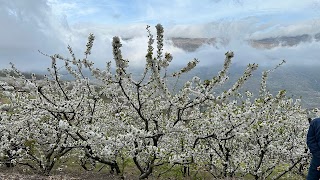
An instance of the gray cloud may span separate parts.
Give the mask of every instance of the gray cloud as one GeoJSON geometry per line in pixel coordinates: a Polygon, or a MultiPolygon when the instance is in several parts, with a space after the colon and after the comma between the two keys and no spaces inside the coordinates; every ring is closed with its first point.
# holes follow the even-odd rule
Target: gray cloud
{"type": "Polygon", "coordinates": [[[33,0],[23,1],[18,0],[4,1],[0,1],[0,23],[2,24],[2,28],[0,28],[0,54],[1,68],[6,65],[11,61],[17,64],[22,69],[34,69],[45,66],[44,59],[47,59],[41,55],[36,51],[40,50],[49,54],[59,50],[62,46],[66,46],[63,42],[64,34],[65,29],[60,22],[50,15],[51,8],[47,5],[46,1],[33,0]]]}

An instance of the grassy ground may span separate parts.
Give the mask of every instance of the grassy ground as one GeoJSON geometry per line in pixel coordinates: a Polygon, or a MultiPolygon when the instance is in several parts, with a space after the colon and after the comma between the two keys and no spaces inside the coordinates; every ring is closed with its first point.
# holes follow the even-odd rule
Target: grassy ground
{"type": "Polygon", "coordinates": [[[36,172],[29,171],[25,171],[18,167],[12,168],[6,168],[2,167],[1,169],[0,167],[0,179],[3,180],[12,180],[10,179],[19,180],[109,180],[107,179],[114,180],[120,180],[121,178],[115,175],[113,175],[109,173],[102,172],[86,171],[82,169],[75,169],[72,171],[67,170],[65,171],[58,171],[56,170],[52,172],[50,176],[45,176],[34,173],[36,172]]]}
{"type": "MultiPolygon", "coordinates": [[[[86,171],[79,166],[76,165],[71,167],[60,170],[58,169],[53,170],[50,176],[45,176],[37,174],[32,171],[27,171],[21,167],[8,168],[4,167],[0,167],[0,180],[13,180],[11,179],[18,180],[110,180],[118,180],[122,179],[121,177],[116,175],[110,174],[108,166],[99,171],[102,166],[98,167],[92,171],[86,171]]],[[[182,175],[181,168],[177,167],[176,169],[173,169],[169,172],[159,177],[157,175],[165,169],[155,169],[154,173],[147,179],[152,180],[160,179],[171,180],[210,180],[215,179],[210,174],[203,172],[199,172],[195,177],[195,172],[191,172],[191,177],[183,177],[182,175]]],[[[132,166],[126,166],[123,177],[126,179],[131,180],[138,179],[139,175],[138,171],[132,166]]],[[[297,175],[289,176],[287,175],[280,179],[284,180],[288,179],[289,180],[302,180],[306,178],[297,175]]],[[[224,179],[227,180],[250,180],[254,177],[249,177],[240,178],[224,179]]]]}

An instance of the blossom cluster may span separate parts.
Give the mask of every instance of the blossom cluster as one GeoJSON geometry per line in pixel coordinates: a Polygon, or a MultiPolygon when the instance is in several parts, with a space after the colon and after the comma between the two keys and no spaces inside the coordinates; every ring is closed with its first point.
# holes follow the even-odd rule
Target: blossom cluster
{"type": "Polygon", "coordinates": [[[72,58],[65,58],[60,55],[49,56],[53,63],[44,79],[38,79],[33,75],[31,79],[26,78],[13,66],[12,71],[8,71],[8,81],[0,83],[1,95],[7,100],[0,107],[0,161],[11,166],[24,165],[48,175],[61,159],[77,159],[77,163],[88,170],[98,162],[108,165],[112,171],[122,175],[119,159],[130,159],[140,174],[139,179],[145,179],[155,172],[159,176],[167,172],[154,171],[157,167],[178,166],[184,169],[183,174],[187,175],[187,169],[196,172],[200,170],[210,172],[214,178],[238,177],[252,176],[256,179],[279,178],[303,162],[308,156],[304,141],[307,127],[306,110],[302,108],[299,101],[287,97],[284,90],[274,95],[268,91],[266,81],[269,71],[263,74],[260,93],[254,96],[251,92],[240,93],[240,89],[252,75],[258,66],[254,64],[249,64],[243,74],[231,88],[216,96],[215,88],[228,80],[228,72],[234,53],[230,51],[225,54],[224,65],[217,75],[208,80],[203,81],[197,76],[186,82],[178,92],[173,92],[167,85],[168,78],[178,78],[183,73],[187,73],[199,63],[198,59],[189,62],[186,67],[171,76],[167,76],[167,68],[173,59],[171,53],[163,53],[164,29],[159,23],[156,27],[157,31],[156,45],[157,53],[153,55],[153,38],[148,25],[147,30],[149,37],[145,71],[140,80],[133,80],[127,71],[128,61],[123,59],[121,51],[122,44],[119,37],[114,37],[112,45],[116,71],[114,75],[111,70],[111,63],[107,63],[107,67],[104,71],[94,67],[94,63],[87,59],[91,52],[94,39],[93,33],[89,35],[85,57],[78,60],[69,45],[68,50],[72,58]],[[75,79],[69,81],[62,79],[63,69],[75,79]],[[83,69],[89,70],[93,76],[84,76],[83,69]],[[64,67],[58,67],[57,61],[64,61],[64,67]],[[278,167],[289,167],[283,170],[278,167]]]}

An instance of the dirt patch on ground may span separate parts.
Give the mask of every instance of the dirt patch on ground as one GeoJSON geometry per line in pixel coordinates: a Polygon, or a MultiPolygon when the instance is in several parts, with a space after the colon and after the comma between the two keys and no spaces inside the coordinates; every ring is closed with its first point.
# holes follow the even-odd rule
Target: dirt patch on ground
{"type": "Polygon", "coordinates": [[[121,177],[107,173],[93,172],[89,171],[69,172],[65,172],[53,173],[53,174],[49,176],[45,176],[33,173],[25,172],[20,172],[19,170],[11,169],[0,169],[0,180],[110,180],[119,180],[122,178],[121,177]]]}
{"type": "Polygon", "coordinates": [[[0,179],[3,180],[109,180],[107,179],[114,180],[120,180],[121,178],[117,176],[109,175],[104,175],[92,174],[72,175],[66,174],[68,175],[59,175],[43,176],[35,174],[33,175],[28,174],[12,173],[2,173],[1,171],[0,175],[0,179]]]}

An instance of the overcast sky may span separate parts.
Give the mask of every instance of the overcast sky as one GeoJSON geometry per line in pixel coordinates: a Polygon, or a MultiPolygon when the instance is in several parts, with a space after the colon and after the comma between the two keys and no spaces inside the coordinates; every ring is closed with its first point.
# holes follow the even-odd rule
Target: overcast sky
{"type": "Polygon", "coordinates": [[[71,45],[78,54],[78,58],[82,58],[88,34],[94,32],[96,39],[91,58],[97,66],[104,66],[106,61],[112,60],[111,40],[113,36],[129,37],[134,39],[124,43],[123,49],[124,57],[130,60],[132,65],[139,66],[144,63],[144,58],[147,47],[147,40],[145,28],[147,24],[153,27],[159,22],[165,27],[165,37],[194,37],[219,38],[227,41],[227,44],[217,44],[213,46],[206,45],[201,47],[196,52],[186,52],[174,46],[168,40],[165,45],[165,50],[173,54],[175,63],[182,64],[195,57],[199,58],[200,62],[204,65],[216,62],[222,62],[224,53],[229,49],[235,52],[235,64],[257,63],[262,64],[276,64],[285,58],[288,64],[297,65],[305,64],[312,65],[320,65],[319,57],[320,43],[314,40],[291,47],[278,47],[270,49],[257,49],[247,44],[248,40],[284,36],[295,36],[305,34],[313,36],[320,32],[320,0],[194,0],[85,0],[0,0],[0,68],[8,67],[8,62],[14,62],[19,69],[26,70],[40,70],[50,66],[50,59],[40,54],[38,50],[51,55],[57,53],[67,56],[67,44],[71,45]]]}

